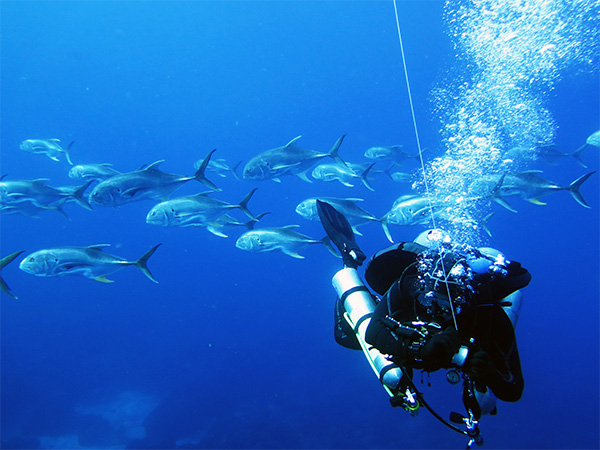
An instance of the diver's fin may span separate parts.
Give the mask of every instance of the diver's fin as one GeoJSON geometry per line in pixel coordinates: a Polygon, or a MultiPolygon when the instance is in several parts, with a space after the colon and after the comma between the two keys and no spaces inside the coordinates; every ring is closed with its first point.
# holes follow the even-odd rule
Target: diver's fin
{"type": "Polygon", "coordinates": [[[329,238],[339,250],[344,260],[345,265],[350,266],[354,264],[354,267],[360,266],[366,257],[356,243],[354,233],[350,224],[345,216],[336,210],[333,206],[326,202],[316,199],[317,209],[321,223],[329,238]]]}

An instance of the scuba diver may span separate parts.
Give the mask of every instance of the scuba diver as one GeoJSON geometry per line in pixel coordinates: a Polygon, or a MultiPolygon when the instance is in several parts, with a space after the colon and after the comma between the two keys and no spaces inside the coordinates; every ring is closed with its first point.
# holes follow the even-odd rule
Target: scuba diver
{"type": "Polygon", "coordinates": [[[389,395],[392,406],[401,406],[413,415],[417,414],[419,406],[424,406],[444,424],[470,437],[469,446],[483,444],[478,425],[481,414],[496,414],[495,398],[514,403],[521,398],[524,384],[514,330],[522,297],[521,289],[528,285],[532,275],[517,262],[508,260],[499,251],[489,248],[478,248],[455,243],[444,230],[435,229],[422,232],[414,242],[405,242],[391,246],[375,254],[367,263],[364,276],[372,290],[381,297],[375,298],[361,280],[356,269],[367,259],[355,241],[353,231],[345,217],[325,202],[317,201],[319,216],[328,236],[340,251],[345,267],[332,278],[338,297],[335,307],[335,339],[342,347],[362,349],[389,395]],[[453,385],[463,379],[463,402],[467,411],[466,417],[454,412],[450,416],[450,422],[466,425],[466,431],[449,423],[430,407],[412,381],[414,370],[432,372],[448,368],[447,378],[453,385]]]}

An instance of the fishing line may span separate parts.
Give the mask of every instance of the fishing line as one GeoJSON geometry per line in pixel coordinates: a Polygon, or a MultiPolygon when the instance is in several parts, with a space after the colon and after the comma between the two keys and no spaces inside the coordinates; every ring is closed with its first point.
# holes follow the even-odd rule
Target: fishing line
{"type": "MultiPolygon", "coordinates": [[[[412,95],[409,80],[404,48],[401,33],[397,5],[395,0],[393,0],[394,9],[397,31],[400,47],[404,73],[414,129],[422,172],[422,176],[424,184],[431,217],[432,225],[434,229],[437,228],[431,198],[423,156],[418,129],[412,95]]],[[[455,329],[458,330],[458,328],[452,297],[448,283],[446,283],[447,294],[450,301],[450,307],[452,314],[455,329]]],[[[446,269],[443,263],[444,259],[444,249],[442,245],[440,245],[441,263],[444,279],[447,279],[446,269]]]]}

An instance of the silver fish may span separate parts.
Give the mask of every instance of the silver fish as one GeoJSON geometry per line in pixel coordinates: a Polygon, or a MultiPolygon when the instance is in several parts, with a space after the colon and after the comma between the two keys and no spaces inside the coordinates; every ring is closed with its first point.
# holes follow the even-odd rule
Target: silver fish
{"type": "Polygon", "coordinates": [[[392,146],[385,146],[371,147],[365,151],[364,156],[370,159],[379,161],[386,160],[392,161],[396,164],[401,164],[411,159],[419,160],[420,157],[418,153],[416,155],[408,153],[404,150],[402,145],[394,145],[392,146]]]}
{"type": "Polygon", "coordinates": [[[329,153],[321,153],[299,147],[295,142],[301,138],[301,135],[293,139],[284,146],[262,152],[249,160],[244,169],[243,177],[246,179],[257,180],[272,180],[280,183],[280,177],[286,175],[295,175],[308,182],[313,182],[307,178],[306,173],[310,169],[321,160],[326,157],[330,157],[341,164],[345,164],[338,154],[339,148],[345,136],[344,134],[336,142],[329,153]]]}
{"type": "Polygon", "coordinates": [[[54,161],[59,161],[58,155],[64,154],[69,164],[73,166],[69,153],[71,147],[74,141],[70,142],[64,150],[59,143],[60,139],[27,139],[20,143],[20,149],[24,151],[36,154],[44,154],[54,161]]]}
{"type": "Polygon", "coordinates": [[[195,195],[179,197],[162,202],[154,206],[147,215],[146,220],[147,224],[169,227],[208,226],[215,221],[221,216],[234,209],[240,209],[252,219],[256,219],[248,209],[246,205],[256,190],[254,189],[238,204],[232,204],[216,199],[209,197],[206,192],[195,195]]]}
{"type": "Polygon", "coordinates": [[[334,255],[338,256],[328,240],[330,239],[326,237],[321,240],[314,239],[293,230],[299,225],[289,225],[282,227],[261,228],[249,231],[240,236],[236,243],[236,247],[249,252],[269,252],[278,250],[285,254],[302,260],[304,257],[297,252],[308,246],[316,244],[324,244],[334,255]]]}
{"type": "Polygon", "coordinates": [[[205,177],[204,173],[210,157],[215,150],[213,149],[193,176],[184,176],[163,172],[157,168],[163,161],[158,161],[148,166],[135,171],[114,176],[99,183],[92,191],[89,198],[91,203],[103,206],[111,206],[115,207],[125,204],[145,200],[165,201],[169,194],[190,180],[195,180],[204,184],[215,190],[221,190],[205,177]]]}
{"type": "Polygon", "coordinates": [[[532,203],[542,205],[546,204],[538,199],[553,192],[564,190],[568,191],[578,203],[587,208],[591,208],[585,200],[580,191],[581,186],[595,171],[585,174],[566,186],[557,184],[546,179],[541,176],[542,171],[536,170],[531,170],[517,173],[513,175],[506,175],[498,191],[500,197],[517,196],[522,198],[532,203]]]}
{"type": "Polygon", "coordinates": [[[373,221],[380,222],[382,221],[356,204],[360,202],[364,199],[356,198],[343,198],[320,197],[316,198],[310,198],[305,200],[298,204],[295,210],[299,215],[308,220],[319,221],[319,217],[316,204],[317,199],[328,203],[345,216],[356,234],[362,235],[356,228],[361,225],[373,221]]]}
{"type": "MultiPolygon", "coordinates": [[[[17,251],[5,257],[0,260],[0,271],[7,265],[15,259],[25,251],[17,251]]],[[[14,299],[19,298],[11,292],[9,287],[4,280],[0,274],[0,288],[5,294],[14,299]]]]}
{"type": "MultiPolygon", "coordinates": [[[[220,159],[210,160],[206,169],[208,171],[214,172],[221,177],[226,177],[228,172],[232,173],[235,178],[239,180],[239,177],[237,173],[237,169],[242,162],[240,161],[232,168],[227,165],[225,159],[220,159]]],[[[194,168],[197,169],[199,168],[203,160],[199,160],[194,163],[194,168]]]]}
{"type": "Polygon", "coordinates": [[[71,168],[68,174],[69,177],[76,180],[86,181],[88,180],[101,181],[120,174],[122,173],[112,168],[110,164],[104,163],[102,164],[83,164],[77,165],[71,168]]]}
{"type": "Polygon", "coordinates": [[[129,261],[120,257],[109,254],[102,250],[109,244],[99,244],[86,247],[59,247],[39,250],[25,257],[20,264],[20,269],[31,274],[42,277],[77,276],[81,276],[101,282],[108,283],[113,282],[104,276],[128,266],[134,266],[141,270],[151,281],[158,283],[147,267],[147,261],[161,244],[156,245],[135,261],[129,261]]]}
{"type": "Polygon", "coordinates": [[[258,215],[253,219],[251,219],[247,222],[241,222],[236,219],[228,214],[225,214],[221,216],[213,222],[207,225],[206,228],[208,231],[217,236],[226,238],[228,237],[223,231],[227,228],[240,227],[244,227],[249,230],[253,230],[256,223],[266,215],[271,213],[270,212],[266,212],[258,215]]]}
{"type": "Polygon", "coordinates": [[[62,208],[62,206],[66,200],[65,198],[64,201],[59,202],[53,206],[45,206],[41,207],[29,202],[22,202],[7,204],[0,202],[0,212],[3,214],[10,215],[19,214],[34,218],[39,218],[42,212],[50,210],[54,210],[62,214],[65,218],[70,219],[62,208]]]}
{"type": "Polygon", "coordinates": [[[23,180],[5,181],[3,176],[0,180],[0,203],[3,206],[13,206],[19,203],[28,202],[39,208],[46,208],[54,206],[60,207],[66,201],[73,201],[87,209],[92,209],[88,202],[84,196],[85,191],[92,181],[89,181],[81,186],[67,187],[59,187],[55,188],[45,184],[49,179],[23,180]]]}
{"type": "MultiPolygon", "coordinates": [[[[341,164],[337,163],[322,163],[315,167],[312,172],[312,177],[321,181],[338,181],[342,184],[348,187],[355,187],[351,182],[355,179],[360,179],[362,182],[369,190],[374,191],[374,190],[370,185],[367,177],[375,163],[373,163],[363,170],[357,170],[349,164],[341,164]]],[[[354,166],[357,168],[360,166],[356,165],[354,166]]]]}

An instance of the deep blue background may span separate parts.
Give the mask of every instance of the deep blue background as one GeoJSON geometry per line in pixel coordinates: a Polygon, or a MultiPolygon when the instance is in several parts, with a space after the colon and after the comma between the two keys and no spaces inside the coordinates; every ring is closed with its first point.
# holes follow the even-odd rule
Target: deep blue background
{"type": "MultiPolygon", "coordinates": [[[[151,203],[144,202],[89,212],[69,203],[66,208],[71,221],[49,210],[40,219],[2,215],[1,255],[63,245],[112,244],[109,252],[134,260],[158,241],[164,243],[148,264],[161,284],[154,285],[132,267],[113,274],[114,284],[102,284],[83,278],[35,278],[11,264],[2,273],[20,300],[1,296],[1,427],[3,448],[175,448],[461,448],[465,439],[440,425],[424,410],[416,419],[392,407],[361,354],[336,346],[332,334],[333,291],[329,281],[340,265],[322,246],[303,249],[304,261],[278,253],[250,255],[234,247],[241,230],[233,230],[226,240],[199,228],[163,229],[144,224],[151,203]]],[[[1,173],[12,179],[50,178],[53,185],[71,185],[67,164],[20,151],[18,143],[27,138],[60,138],[65,144],[75,139],[71,155],[74,163],[109,162],[124,172],[163,158],[163,171],[190,175],[194,162],[213,148],[231,164],[303,135],[299,145],[326,152],[341,134],[348,134],[339,153],[348,161],[364,161],[362,154],[369,146],[403,144],[409,152],[416,149],[391,2],[8,2],[1,4],[1,173]]],[[[495,207],[490,244],[523,263],[533,274],[517,329],[526,386],[521,402],[499,405],[499,415],[482,419],[486,448],[598,448],[599,394],[598,176],[592,177],[581,189],[592,209],[581,208],[566,192],[553,193],[544,207],[513,200],[518,215],[495,207]]],[[[442,151],[429,93],[454,58],[442,19],[442,1],[400,2],[400,16],[422,145],[437,156],[442,151]]],[[[261,226],[301,225],[300,231],[319,239],[324,234],[318,223],[304,221],[293,210],[301,200],[317,195],[362,197],[365,208],[380,217],[407,187],[382,178],[373,182],[377,192],[288,178],[280,184],[222,179],[213,174],[208,176],[224,190],[214,197],[237,203],[252,187],[260,187],[249,205],[253,212],[271,211],[261,226]]],[[[565,73],[547,101],[558,123],[557,146],[571,152],[600,127],[598,74],[565,73]]],[[[444,413],[460,409],[459,391],[435,375],[426,397],[444,413]]],[[[586,172],[572,158],[555,166],[539,166],[548,178],[565,185],[586,172]]],[[[361,247],[370,254],[388,244],[378,224],[362,226],[361,247]]],[[[598,148],[589,148],[582,155],[592,171],[598,169],[598,148]]],[[[420,228],[391,228],[396,239],[412,239],[420,228]]],[[[194,193],[205,188],[191,181],[176,194],[194,193]]]]}

